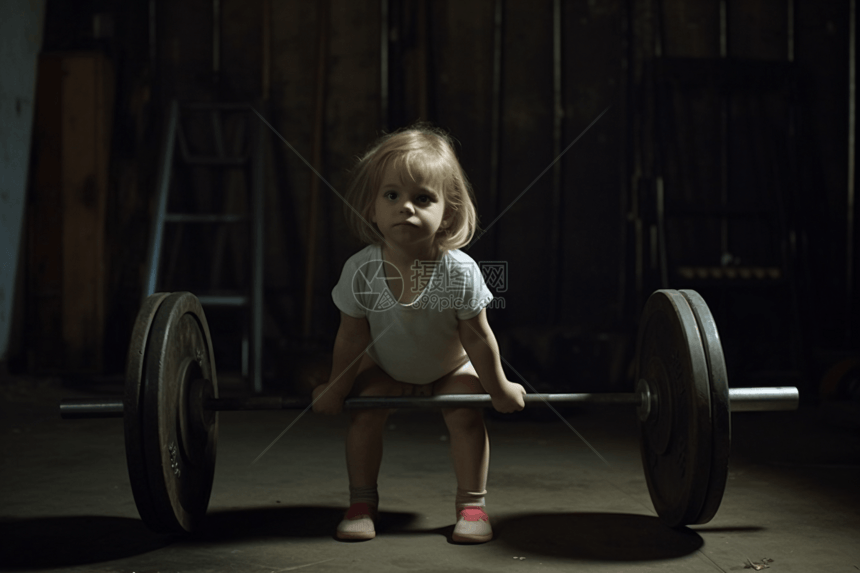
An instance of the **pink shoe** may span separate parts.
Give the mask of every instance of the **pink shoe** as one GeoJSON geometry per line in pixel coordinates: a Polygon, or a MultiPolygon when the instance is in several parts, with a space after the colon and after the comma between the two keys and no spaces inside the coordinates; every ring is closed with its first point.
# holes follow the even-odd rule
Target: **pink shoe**
{"type": "Polygon", "coordinates": [[[377,517],[377,511],[366,503],[361,502],[352,504],[343,519],[337,527],[336,538],[343,540],[368,540],[375,538],[375,531],[374,522],[377,517]]]}
{"type": "Polygon", "coordinates": [[[454,542],[463,543],[483,543],[491,540],[493,536],[492,529],[489,522],[489,517],[480,506],[466,506],[458,510],[458,519],[454,529],[452,538],[454,542]]]}

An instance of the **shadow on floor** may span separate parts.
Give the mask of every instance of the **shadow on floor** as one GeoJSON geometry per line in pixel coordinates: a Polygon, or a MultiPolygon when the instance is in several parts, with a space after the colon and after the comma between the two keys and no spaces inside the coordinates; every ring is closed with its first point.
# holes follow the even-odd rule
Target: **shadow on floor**
{"type": "Polygon", "coordinates": [[[517,515],[494,520],[493,525],[496,541],[513,549],[518,553],[564,558],[603,561],[646,561],[676,558],[692,554],[705,543],[698,533],[686,527],[675,529],[669,527],[653,516],[616,513],[550,513],[540,514],[517,515]]]}
{"type": "Polygon", "coordinates": [[[140,520],[124,518],[97,516],[73,516],[4,520],[0,522],[0,570],[13,567],[19,569],[35,569],[92,564],[135,556],[156,550],[168,545],[176,538],[151,532],[140,520]]]}
{"type": "MultiPolygon", "coordinates": [[[[135,556],[157,550],[173,544],[204,544],[228,541],[316,537],[333,538],[335,529],[344,512],[343,508],[301,506],[252,508],[210,512],[201,530],[193,535],[173,536],[153,533],[138,519],[90,516],[52,517],[0,521],[0,568],[35,569],[93,564],[135,556]]],[[[493,518],[494,542],[515,549],[517,554],[576,559],[629,562],[669,559],[685,556],[698,550],[704,542],[697,532],[687,528],[671,529],[654,517],[629,514],[592,513],[545,513],[493,518]]],[[[451,539],[453,525],[432,529],[413,528],[421,515],[412,513],[382,512],[376,529],[381,536],[435,534],[451,539]]]]}
{"type": "MultiPolygon", "coordinates": [[[[301,506],[285,506],[281,507],[247,508],[210,511],[202,528],[194,537],[197,541],[225,541],[246,539],[327,537],[334,538],[335,529],[343,517],[346,508],[341,507],[301,506]]],[[[377,526],[378,533],[399,531],[407,527],[420,516],[410,513],[399,513],[382,511],[377,526]]]]}
{"type": "MultiPolygon", "coordinates": [[[[630,514],[596,513],[546,513],[497,517],[492,520],[496,543],[505,544],[518,553],[576,559],[588,559],[600,561],[644,561],[676,558],[692,554],[705,544],[698,533],[688,528],[670,529],[656,517],[630,514]]],[[[345,508],[310,506],[289,506],[283,507],[247,508],[209,512],[202,530],[189,539],[202,543],[279,538],[334,538],[335,528],[343,516],[345,508]]],[[[425,529],[415,527],[421,514],[382,511],[376,526],[378,536],[433,534],[444,536],[452,543],[453,524],[439,528],[425,529]]]]}

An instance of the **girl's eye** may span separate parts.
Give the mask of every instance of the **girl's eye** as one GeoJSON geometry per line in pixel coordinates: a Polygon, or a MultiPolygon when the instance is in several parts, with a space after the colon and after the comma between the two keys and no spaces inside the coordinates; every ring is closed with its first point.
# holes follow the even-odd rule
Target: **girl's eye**
{"type": "Polygon", "coordinates": [[[391,199],[395,199],[396,197],[396,193],[392,191],[389,191],[384,194],[385,199],[386,198],[391,199]]]}
{"type": "Polygon", "coordinates": [[[422,195],[418,197],[419,202],[423,203],[424,204],[430,203],[432,200],[429,196],[425,195],[422,195]]]}

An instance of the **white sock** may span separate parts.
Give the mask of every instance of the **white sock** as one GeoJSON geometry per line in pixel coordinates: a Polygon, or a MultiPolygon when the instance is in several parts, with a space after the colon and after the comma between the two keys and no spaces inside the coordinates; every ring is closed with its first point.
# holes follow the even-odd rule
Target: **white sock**
{"type": "Polygon", "coordinates": [[[473,492],[463,490],[458,487],[456,497],[455,503],[458,510],[465,506],[478,506],[483,507],[486,505],[485,498],[487,491],[486,490],[473,492]]]}

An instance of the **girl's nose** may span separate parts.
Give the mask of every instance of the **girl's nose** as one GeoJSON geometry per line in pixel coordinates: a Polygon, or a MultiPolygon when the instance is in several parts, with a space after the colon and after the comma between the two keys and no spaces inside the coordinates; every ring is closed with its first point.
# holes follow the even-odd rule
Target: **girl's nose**
{"type": "Polygon", "coordinates": [[[400,210],[403,212],[414,212],[414,206],[413,206],[411,201],[407,200],[401,204],[401,206],[400,210]]]}

